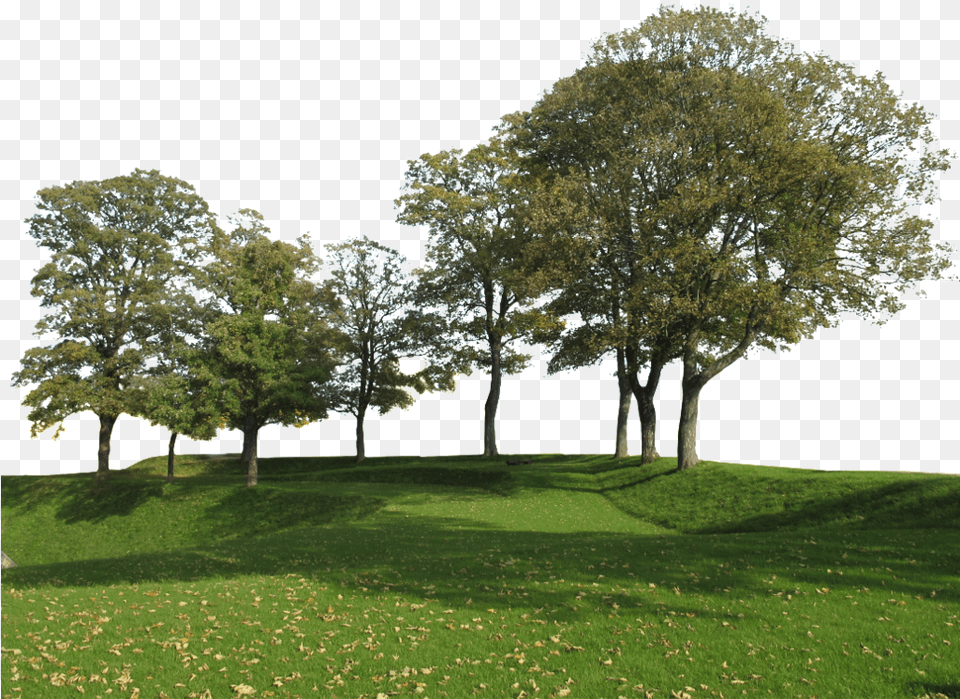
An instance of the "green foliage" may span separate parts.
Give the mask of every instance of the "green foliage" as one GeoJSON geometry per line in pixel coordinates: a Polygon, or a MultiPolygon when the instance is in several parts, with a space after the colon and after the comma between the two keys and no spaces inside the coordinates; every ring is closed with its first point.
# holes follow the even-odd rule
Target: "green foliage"
{"type": "Polygon", "coordinates": [[[506,147],[518,152],[517,166],[531,199],[527,219],[539,234],[527,263],[544,271],[547,287],[564,291],[548,310],[556,314],[578,310],[591,327],[561,339],[555,368],[590,359],[604,348],[633,346],[640,362],[681,357],[684,363],[684,396],[679,437],[681,469],[694,465],[696,402],[704,384],[757,345],[781,352],[829,325],[845,310],[865,317],[884,309],[894,314],[905,307],[896,296],[921,279],[939,279],[951,263],[948,245],[930,246],[931,221],[907,214],[909,203],[935,203],[932,176],[949,167],[950,152],[927,150],[907,161],[915,142],[933,143],[928,116],[920,106],[901,106],[880,75],[868,80],[824,56],[796,55],[764,35],[760,21],[704,7],[680,11],[665,8],[636,28],[597,41],[585,67],[557,83],[529,112],[506,115],[499,130],[506,147]]]}
{"type": "Polygon", "coordinates": [[[403,282],[401,268],[404,258],[395,251],[365,237],[327,247],[335,263],[332,286],[343,303],[331,314],[330,323],[344,336],[344,343],[340,348],[346,366],[331,383],[329,394],[332,409],[350,413],[361,420],[368,406],[377,407],[381,416],[396,407],[406,409],[415,403],[403,387],[413,388],[418,392],[442,390],[454,391],[456,371],[443,357],[433,359],[425,369],[409,376],[399,371],[399,359],[430,353],[437,357],[443,345],[445,329],[439,314],[410,309],[403,317],[394,317],[412,300],[413,282],[403,282]]]}
{"type": "MultiPolygon", "coordinates": [[[[180,180],[137,169],[132,174],[101,181],[80,181],[39,190],[37,207],[41,212],[28,219],[29,235],[52,252],[52,261],[42,267],[32,281],[32,295],[42,298],[41,305],[54,310],[38,322],[36,336],[53,331],[63,339],[53,347],[28,349],[22,360],[22,370],[13,374],[13,385],[38,384],[22,402],[30,407],[31,437],[59,423],[54,439],[62,432],[64,418],[87,409],[112,421],[122,413],[135,413],[135,396],[127,387],[145,371],[143,363],[162,335],[172,333],[169,299],[172,282],[184,276],[198,257],[200,246],[218,230],[205,202],[196,193],[192,186],[180,180]]],[[[108,467],[101,457],[101,471],[108,467]]]]}
{"type": "Polygon", "coordinates": [[[414,271],[419,281],[415,303],[420,307],[442,306],[446,309],[449,332],[469,343],[454,354],[454,364],[492,370],[492,355],[497,354],[501,370],[508,375],[521,372],[531,357],[518,353],[508,346],[511,341],[557,331],[563,322],[536,309],[523,309],[540,295],[539,279],[525,274],[521,262],[531,236],[526,215],[525,191],[518,178],[514,154],[499,140],[494,138],[464,154],[458,149],[409,161],[404,194],[395,202],[402,210],[397,219],[402,224],[430,226],[431,242],[426,256],[435,266],[414,271]]]}
{"type": "Polygon", "coordinates": [[[206,324],[204,338],[197,348],[185,354],[191,371],[211,397],[229,427],[247,432],[273,423],[302,426],[327,417],[327,403],[323,388],[338,360],[337,347],[342,338],[328,326],[328,317],[338,302],[329,282],[319,287],[301,276],[314,273],[319,265],[305,235],[298,239],[299,247],[268,239],[260,213],[242,208],[231,236],[217,235],[209,249],[213,259],[198,275],[198,285],[233,312],[221,312],[206,324]]]}

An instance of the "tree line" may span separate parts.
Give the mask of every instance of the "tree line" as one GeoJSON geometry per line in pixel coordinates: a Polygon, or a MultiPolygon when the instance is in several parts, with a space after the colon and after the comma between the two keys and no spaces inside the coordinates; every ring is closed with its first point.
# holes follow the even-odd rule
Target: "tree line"
{"type": "Polygon", "coordinates": [[[356,416],[356,461],[364,459],[363,425],[368,409],[408,408],[414,401],[406,391],[454,390],[456,376],[479,368],[491,375],[484,415],[484,457],[496,457],[495,420],[503,374],[519,373],[531,358],[510,347],[518,339],[550,348],[549,374],[616,357],[619,398],[614,456],[627,456],[627,418],[634,399],[642,425],[642,464],[657,459],[654,397],[664,365],[679,359],[683,366],[677,469],[696,466],[695,436],[700,393],[709,381],[756,346],[785,350],[848,311],[864,317],[905,308],[896,295],[922,279],[940,279],[950,265],[949,246],[930,244],[931,221],[907,213],[909,203],[936,203],[933,176],[949,168],[951,153],[917,146],[934,143],[929,114],[917,105],[902,105],[879,74],[869,79],[822,55],[799,54],[763,33],[763,20],[705,7],[676,11],[664,7],[636,28],[598,39],[583,68],[556,83],[529,111],[505,115],[489,140],[464,153],[457,148],[409,161],[396,221],[430,228],[426,266],[404,280],[398,253],[364,237],[327,247],[334,277],[320,284],[308,279],[322,264],[303,235],[295,245],[272,240],[260,213],[242,208],[226,233],[191,185],[153,170],[41,189],[29,232],[54,258],[34,276],[32,293],[57,310],[38,322],[38,333],[59,332],[60,344],[26,351],[12,385],[38,384],[26,397],[34,436],[78,411],[90,410],[100,417],[98,475],[109,472],[110,434],[120,413],[141,417],[171,429],[168,478],[173,478],[173,447],[178,434],[206,441],[225,427],[242,431],[248,487],[257,483],[257,433],[265,424],[306,425],[338,411],[356,416]],[[409,376],[398,369],[403,357],[428,357],[427,367],[409,376]]]}

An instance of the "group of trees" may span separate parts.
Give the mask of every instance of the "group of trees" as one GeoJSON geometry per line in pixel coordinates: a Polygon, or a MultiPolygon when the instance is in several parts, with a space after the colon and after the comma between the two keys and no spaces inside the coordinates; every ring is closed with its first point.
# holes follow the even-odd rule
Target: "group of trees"
{"type": "Polygon", "coordinates": [[[939,279],[950,264],[948,245],[930,245],[931,221],[907,214],[909,202],[935,203],[930,176],[949,167],[949,151],[924,149],[914,161],[903,156],[919,140],[930,145],[929,117],[920,106],[902,107],[879,75],[870,80],[823,56],[798,55],[764,35],[760,21],[703,7],[695,11],[662,9],[635,29],[602,38],[582,69],[555,84],[528,112],[506,115],[488,143],[410,160],[398,222],[430,227],[429,268],[414,270],[415,280],[401,280],[397,253],[365,238],[327,247],[336,264],[332,279],[318,285],[305,279],[320,263],[302,237],[299,247],[269,240],[260,214],[244,209],[233,233],[225,234],[191,186],[153,171],[41,190],[29,233],[55,254],[33,280],[33,293],[61,310],[37,326],[67,338],[55,347],[28,350],[13,384],[39,383],[27,398],[34,435],[79,410],[95,411],[101,422],[98,473],[107,472],[110,433],[119,413],[141,416],[171,429],[170,478],[176,434],[209,440],[221,428],[242,429],[249,486],[256,483],[256,436],[266,423],[302,425],[326,418],[330,409],[357,417],[357,460],[363,460],[363,419],[368,409],[408,408],[412,397],[402,389],[453,390],[455,377],[476,367],[491,374],[484,416],[484,457],[497,455],[494,425],[503,374],[519,373],[531,358],[509,347],[515,339],[547,345],[552,351],[549,373],[589,365],[614,352],[619,396],[615,456],[626,456],[626,425],[633,397],[641,420],[643,464],[657,459],[654,397],[664,365],[683,362],[678,469],[694,467],[698,398],[708,382],[755,346],[785,350],[848,310],[862,316],[905,308],[896,295],[922,279],[939,279]],[[429,356],[428,367],[408,377],[399,371],[399,358],[429,356]],[[579,316],[581,325],[568,330],[570,316],[579,316]]]}

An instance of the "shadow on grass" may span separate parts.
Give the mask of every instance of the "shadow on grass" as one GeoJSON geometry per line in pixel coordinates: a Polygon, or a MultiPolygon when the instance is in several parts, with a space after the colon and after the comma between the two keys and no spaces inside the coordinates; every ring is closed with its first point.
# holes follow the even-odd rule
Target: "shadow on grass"
{"type": "Polygon", "coordinates": [[[856,529],[930,528],[960,528],[960,499],[953,477],[928,476],[920,480],[896,477],[890,482],[871,482],[867,479],[884,480],[887,474],[863,474],[851,483],[846,472],[806,472],[801,475],[789,474],[757,477],[750,472],[754,467],[744,467],[745,475],[740,475],[737,465],[705,463],[696,469],[680,474],[671,471],[666,458],[641,469],[614,473],[600,480],[598,491],[624,512],[670,529],[690,534],[713,534],[775,531],[787,529],[801,530],[841,526],[856,529]]]}
{"type": "MultiPolygon", "coordinates": [[[[320,526],[336,522],[359,520],[380,510],[388,500],[377,492],[344,493],[326,494],[313,487],[298,490],[295,483],[266,484],[250,489],[241,484],[224,486],[222,477],[215,481],[199,477],[179,480],[172,484],[152,479],[117,479],[95,480],[89,478],[27,483],[19,479],[12,483],[4,483],[3,492],[5,525],[8,518],[15,524],[7,535],[18,536],[16,530],[32,517],[30,510],[41,500],[51,511],[37,516],[50,517],[67,525],[83,523],[113,528],[92,530],[114,539],[108,532],[121,532],[127,524],[118,518],[133,518],[133,530],[142,530],[144,521],[150,527],[150,518],[159,518],[156,533],[168,536],[178,521],[188,527],[178,539],[189,541],[218,541],[260,536],[265,532],[282,532],[296,527],[320,526]],[[182,518],[176,514],[188,510],[189,514],[182,518]]],[[[20,533],[21,539],[29,529],[20,533]]]]}
{"type": "Polygon", "coordinates": [[[435,599],[446,605],[461,605],[471,598],[474,605],[531,608],[569,604],[573,586],[592,589],[601,575],[604,589],[624,588],[622,606],[653,582],[672,606],[682,604],[671,591],[675,586],[685,596],[726,588],[740,595],[770,595],[769,575],[789,569],[797,585],[824,586],[825,575],[815,560],[830,563],[844,559],[844,583],[914,597],[938,589],[937,602],[956,605],[960,595],[953,572],[960,563],[956,535],[951,542],[945,531],[818,533],[816,544],[806,545],[802,567],[795,553],[805,542],[792,533],[697,536],[647,536],[618,533],[548,533],[506,530],[460,517],[406,516],[384,510],[370,518],[378,503],[333,497],[313,518],[311,526],[296,526],[293,515],[275,512],[273,496],[266,496],[256,500],[254,491],[239,491],[209,516],[218,517],[242,508],[250,516],[223,521],[223,532],[234,536],[206,546],[63,563],[25,566],[3,572],[3,583],[18,587],[106,585],[295,574],[339,583],[359,593],[363,587],[435,599]],[[696,559],[698,570],[713,578],[691,579],[689,563],[696,559]],[[910,563],[913,557],[921,559],[922,568],[910,563]]]}
{"type": "Polygon", "coordinates": [[[120,481],[113,479],[96,480],[90,477],[71,474],[71,477],[59,476],[55,479],[44,477],[16,477],[4,478],[1,495],[9,503],[13,503],[21,515],[43,505],[60,502],[56,516],[68,524],[80,522],[101,522],[109,517],[129,515],[151,499],[162,495],[163,484],[153,481],[120,481]]]}
{"type": "Polygon", "coordinates": [[[927,695],[931,697],[937,697],[941,695],[950,699],[960,699],[960,682],[954,682],[956,683],[943,684],[915,683],[911,685],[910,696],[922,696],[927,695]]]}
{"type": "Polygon", "coordinates": [[[399,467],[379,468],[365,468],[346,471],[326,472],[318,474],[270,475],[263,478],[264,482],[302,481],[304,482],[371,483],[423,485],[475,488],[489,490],[502,494],[510,492],[513,478],[506,470],[449,468],[426,466],[414,469],[399,467]]]}
{"type": "Polygon", "coordinates": [[[233,491],[206,509],[205,519],[219,530],[222,540],[235,540],[257,537],[265,532],[280,532],[294,528],[320,526],[340,521],[362,519],[380,510],[387,503],[384,499],[354,495],[340,495],[332,496],[319,494],[314,491],[301,491],[263,487],[252,489],[244,488],[233,491]]]}
{"type": "Polygon", "coordinates": [[[698,528],[697,533],[717,533],[814,528],[829,526],[841,526],[859,529],[896,529],[904,521],[909,521],[912,528],[926,527],[935,528],[941,527],[960,528],[960,502],[953,494],[933,495],[922,495],[923,487],[905,484],[892,484],[837,497],[820,498],[797,504],[789,504],[783,512],[750,516],[743,514],[739,522],[730,525],[698,528]]]}

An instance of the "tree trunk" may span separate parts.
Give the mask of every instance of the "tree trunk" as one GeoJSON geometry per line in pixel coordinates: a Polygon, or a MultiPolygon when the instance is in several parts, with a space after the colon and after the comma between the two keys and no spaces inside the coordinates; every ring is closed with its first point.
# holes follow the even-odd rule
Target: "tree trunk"
{"type": "Polygon", "coordinates": [[[358,464],[365,460],[364,426],[365,410],[366,406],[360,404],[358,411],[356,429],[356,452],[355,463],[358,464]]]}
{"type": "Polygon", "coordinates": [[[641,422],[642,448],[641,464],[648,464],[658,460],[660,456],[656,448],[656,410],[653,400],[654,391],[643,389],[641,393],[641,397],[638,401],[638,410],[641,422]]]}
{"type": "Polygon", "coordinates": [[[491,341],[491,387],[485,404],[484,417],[484,446],[483,457],[493,457],[499,455],[496,444],[495,419],[500,394],[501,380],[501,350],[499,338],[491,341]]]}
{"type": "Polygon", "coordinates": [[[246,435],[244,432],[244,440],[241,455],[241,462],[245,467],[248,462],[250,454],[250,449],[251,443],[246,439],[246,435]]]}
{"type": "Polygon", "coordinates": [[[109,473],[109,465],[110,443],[112,431],[119,416],[103,416],[99,416],[100,421],[98,455],[98,467],[95,476],[97,479],[107,477],[109,473]]]}
{"type": "Polygon", "coordinates": [[[623,348],[617,347],[617,372],[619,396],[616,441],[614,458],[624,458],[629,456],[627,441],[627,428],[631,398],[631,387],[627,375],[626,366],[623,348]]]}
{"type": "Polygon", "coordinates": [[[258,428],[254,414],[250,414],[245,418],[244,435],[244,442],[242,460],[246,465],[247,473],[247,480],[246,484],[247,488],[256,486],[258,482],[257,446],[258,428]]]}
{"type": "Polygon", "coordinates": [[[699,395],[704,383],[701,376],[694,373],[695,369],[689,364],[685,363],[684,376],[682,383],[682,398],[678,437],[677,471],[682,471],[692,468],[698,464],[699,460],[696,451],[696,438],[698,414],[699,395]]]}
{"type": "Polygon", "coordinates": [[[171,432],[168,451],[167,474],[167,482],[172,483],[174,479],[174,447],[177,436],[177,432],[171,432]]]}
{"type": "Polygon", "coordinates": [[[632,391],[637,402],[638,411],[641,423],[642,447],[641,464],[649,464],[661,458],[656,449],[656,410],[653,399],[656,393],[664,364],[656,354],[651,358],[649,375],[645,386],[640,385],[637,375],[636,352],[629,346],[626,350],[628,377],[632,391]]]}

